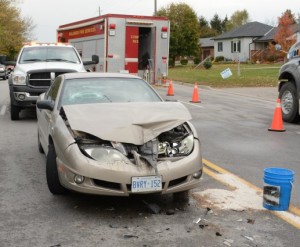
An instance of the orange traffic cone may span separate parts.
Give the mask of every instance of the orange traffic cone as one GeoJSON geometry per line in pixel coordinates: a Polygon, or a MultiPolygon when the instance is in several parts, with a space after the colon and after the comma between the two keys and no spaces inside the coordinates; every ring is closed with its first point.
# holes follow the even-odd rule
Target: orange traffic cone
{"type": "Polygon", "coordinates": [[[268,130],[271,131],[276,131],[281,132],[285,131],[283,124],[282,116],[282,112],[280,99],[277,99],[277,102],[276,107],[274,113],[274,115],[271,126],[270,127],[268,130]]]}
{"type": "Polygon", "coordinates": [[[192,101],[189,102],[196,103],[200,103],[201,102],[199,98],[198,87],[196,82],[194,85],[194,89],[192,97],[192,101]]]}
{"type": "Polygon", "coordinates": [[[172,80],[170,80],[168,89],[167,96],[174,96],[174,91],[173,87],[172,80]]]}

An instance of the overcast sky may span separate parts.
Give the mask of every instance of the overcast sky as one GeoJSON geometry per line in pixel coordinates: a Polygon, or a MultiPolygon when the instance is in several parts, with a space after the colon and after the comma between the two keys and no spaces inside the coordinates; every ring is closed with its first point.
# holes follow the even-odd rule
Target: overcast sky
{"type": "MultiPolygon", "coordinates": [[[[56,29],[61,25],[76,21],[94,17],[99,15],[99,6],[101,14],[121,14],[144,15],[152,15],[154,12],[154,0],[19,0],[19,6],[21,13],[24,17],[31,17],[36,27],[34,31],[35,40],[41,42],[56,42],[56,29]]],[[[276,25],[278,17],[288,8],[297,15],[300,11],[299,6],[299,0],[157,0],[157,8],[166,7],[169,3],[174,2],[178,3],[181,2],[186,3],[194,9],[198,16],[203,16],[209,21],[213,18],[214,14],[218,14],[221,19],[224,19],[226,15],[229,17],[236,11],[246,9],[250,16],[250,21],[257,21],[271,25],[276,25]]]]}

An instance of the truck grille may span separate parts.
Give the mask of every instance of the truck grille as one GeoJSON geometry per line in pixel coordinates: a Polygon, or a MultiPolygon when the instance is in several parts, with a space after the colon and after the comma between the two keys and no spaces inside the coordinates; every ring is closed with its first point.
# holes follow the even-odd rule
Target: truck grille
{"type": "Polygon", "coordinates": [[[29,86],[36,87],[49,87],[51,84],[51,73],[54,73],[54,75],[53,79],[58,76],[62,74],[70,72],[71,71],[60,71],[58,72],[44,72],[30,73],[28,78],[28,82],[29,86]]]}

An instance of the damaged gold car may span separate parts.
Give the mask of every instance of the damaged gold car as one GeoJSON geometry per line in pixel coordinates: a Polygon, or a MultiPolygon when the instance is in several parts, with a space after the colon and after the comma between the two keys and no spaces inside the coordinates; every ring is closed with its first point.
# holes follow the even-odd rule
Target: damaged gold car
{"type": "Polygon", "coordinates": [[[37,104],[38,147],[40,152],[46,153],[46,177],[49,190],[54,194],[62,194],[70,190],[84,193],[102,195],[125,196],[136,193],[181,193],[198,186],[202,173],[201,145],[194,127],[189,121],[191,116],[187,109],[179,102],[164,102],[151,86],[139,77],[127,74],[101,73],[68,73],[57,77],[47,92],[40,95],[37,104]]]}

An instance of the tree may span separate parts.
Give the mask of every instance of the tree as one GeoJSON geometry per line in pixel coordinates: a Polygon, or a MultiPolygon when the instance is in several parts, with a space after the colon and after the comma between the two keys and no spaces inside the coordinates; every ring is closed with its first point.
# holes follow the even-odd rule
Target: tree
{"type": "Polygon", "coordinates": [[[210,25],[213,30],[215,30],[217,35],[222,33],[222,21],[218,15],[219,14],[215,14],[212,20],[210,21],[210,25]]]}
{"type": "Polygon", "coordinates": [[[239,11],[235,11],[232,15],[229,21],[227,22],[226,27],[226,31],[229,31],[233,29],[243,25],[247,23],[249,20],[249,15],[247,11],[247,10],[243,9],[245,10],[239,11]]]}
{"type": "Polygon", "coordinates": [[[157,13],[158,16],[164,16],[169,18],[170,22],[170,48],[169,52],[173,67],[175,64],[175,60],[176,56],[194,56],[198,55],[199,51],[199,24],[197,16],[193,9],[185,3],[181,3],[177,4],[172,3],[165,8],[161,8],[157,13]]]}
{"type": "Polygon", "coordinates": [[[222,28],[222,33],[227,32],[227,26],[229,22],[227,15],[226,16],[222,22],[221,24],[222,28]]]}
{"type": "Polygon", "coordinates": [[[0,7],[1,11],[0,16],[0,54],[6,55],[10,58],[14,58],[22,46],[24,42],[28,40],[34,27],[33,23],[31,18],[22,18],[19,10],[16,6],[16,0],[0,0],[0,7]]]}
{"type": "Polygon", "coordinates": [[[296,22],[295,19],[294,14],[291,13],[291,10],[286,10],[282,15],[282,16],[278,18],[278,25],[277,30],[274,36],[274,39],[276,43],[281,45],[282,49],[282,50],[287,51],[295,42],[295,38],[291,36],[294,34],[294,30],[296,22]]]}
{"type": "Polygon", "coordinates": [[[206,17],[201,16],[199,19],[199,27],[200,37],[203,38],[211,37],[216,35],[217,33],[216,31],[211,28],[208,22],[205,18],[206,17]]]}

